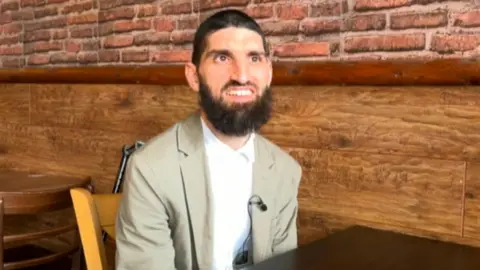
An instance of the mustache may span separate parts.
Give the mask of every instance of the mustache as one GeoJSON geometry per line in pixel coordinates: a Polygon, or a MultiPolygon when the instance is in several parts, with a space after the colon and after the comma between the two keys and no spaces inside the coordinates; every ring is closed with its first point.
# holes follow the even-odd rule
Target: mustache
{"type": "Polygon", "coordinates": [[[231,87],[242,87],[240,86],[247,87],[251,87],[255,89],[258,89],[256,85],[250,82],[245,83],[241,83],[237,81],[232,81],[234,80],[230,81],[223,86],[221,90],[222,90],[222,92],[226,91],[231,87]]]}

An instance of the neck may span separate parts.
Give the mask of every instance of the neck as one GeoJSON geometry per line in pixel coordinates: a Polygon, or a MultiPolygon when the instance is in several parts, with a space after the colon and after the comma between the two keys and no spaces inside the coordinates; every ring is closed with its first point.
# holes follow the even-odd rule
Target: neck
{"type": "Polygon", "coordinates": [[[237,150],[246,144],[250,136],[251,135],[239,136],[229,136],[222,133],[215,128],[210,122],[207,118],[205,114],[202,112],[201,116],[206,125],[209,127],[212,132],[217,138],[219,140],[230,147],[235,150],[237,150]]]}

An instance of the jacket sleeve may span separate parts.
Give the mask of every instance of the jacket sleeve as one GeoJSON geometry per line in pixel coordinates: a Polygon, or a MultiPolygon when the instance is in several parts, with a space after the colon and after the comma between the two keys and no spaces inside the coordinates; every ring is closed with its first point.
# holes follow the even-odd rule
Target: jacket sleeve
{"type": "Polygon", "coordinates": [[[161,191],[154,190],[150,184],[154,181],[158,181],[147,163],[143,162],[141,156],[133,154],[130,159],[125,172],[125,179],[123,185],[123,192],[121,201],[117,216],[116,231],[116,270],[174,270],[174,249],[170,234],[170,230],[168,222],[169,217],[165,203],[161,195],[161,191]]]}
{"type": "Polygon", "coordinates": [[[297,248],[297,226],[298,204],[298,200],[297,198],[299,185],[302,174],[302,169],[296,162],[295,165],[290,167],[290,170],[294,173],[289,173],[289,178],[286,179],[281,191],[282,205],[275,221],[275,230],[272,249],[273,251],[273,255],[277,255],[297,248]]]}

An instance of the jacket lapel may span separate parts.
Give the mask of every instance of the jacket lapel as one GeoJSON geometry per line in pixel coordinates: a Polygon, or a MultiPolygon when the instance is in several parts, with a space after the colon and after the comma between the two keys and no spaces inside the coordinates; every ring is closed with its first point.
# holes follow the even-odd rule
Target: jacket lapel
{"type": "MultiPolygon", "coordinates": [[[[212,261],[212,224],[211,192],[208,167],[206,161],[202,129],[199,114],[195,114],[185,120],[179,127],[177,135],[178,144],[178,148],[183,157],[180,161],[180,167],[183,179],[186,197],[186,203],[191,225],[190,227],[192,231],[190,232],[193,237],[192,247],[194,247],[194,258],[198,263],[198,269],[207,269],[211,267],[212,261]],[[204,241],[206,236],[210,241],[204,241]]],[[[197,269],[195,264],[193,269],[197,269]]]]}
{"type": "Polygon", "coordinates": [[[271,246],[271,238],[272,232],[270,231],[272,219],[274,216],[274,197],[273,190],[276,188],[272,185],[275,181],[273,173],[274,159],[267,149],[265,144],[260,136],[256,136],[255,143],[255,162],[253,166],[253,194],[259,196],[267,206],[267,210],[263,212],[254,204],[252,208],[252,231],[253,253],[253,262],[255,263],[263,260],[271,246]]]}

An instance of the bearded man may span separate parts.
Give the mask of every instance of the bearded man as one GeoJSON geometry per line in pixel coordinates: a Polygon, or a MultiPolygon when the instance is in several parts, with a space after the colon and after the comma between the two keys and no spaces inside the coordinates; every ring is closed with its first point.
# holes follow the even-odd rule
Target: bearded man
{"type": "Polygon", "coordinates": [[[206,19],[197,29],[194,39],[192,58],[185,66],[185,75],[190,88],[198,93],[200,109],[168,130],[152,139],[132,155],[127,166],[121,204],[118,213],[116,229],[116,270],[154,270],[233,269],[257,263],[297,247],[297,230],[296,223],[298,208],[297,194],[302,172],[298,163],[284,151],[256,132],[270,119],[272,106],[272,66],[267,41],[259,25],[245,13],[235,10],[223,10],[206,19]]]}

